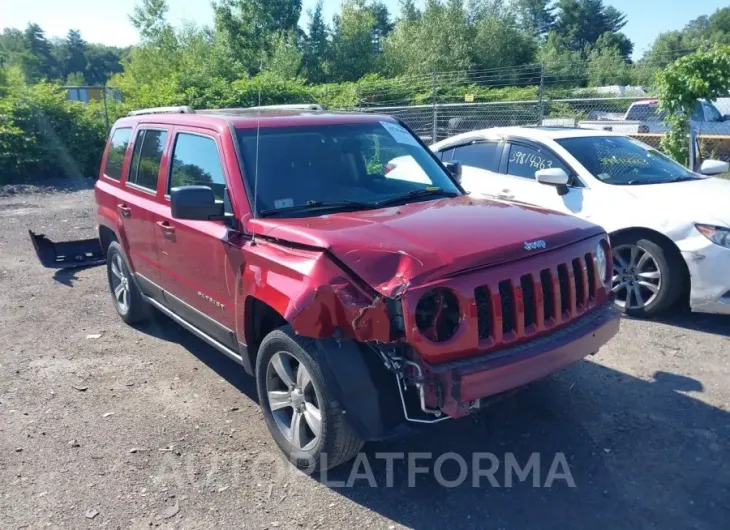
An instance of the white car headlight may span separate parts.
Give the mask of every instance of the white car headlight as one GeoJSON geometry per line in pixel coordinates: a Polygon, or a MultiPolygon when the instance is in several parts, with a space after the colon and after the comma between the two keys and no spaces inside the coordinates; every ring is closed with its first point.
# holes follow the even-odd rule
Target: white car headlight
{"type": "Polygon", "coordinates": [[[696,224],[697,230],[714,243],[725,248],[730,248],[730,229],[728,228],[719,227],[710,225],[696,224]]]}
{"type": "Polygon", "coordinates": [[[607,283],[609,279],[608,276],[608,265],[609,265],[607,257],[606,252],[602,243],[599,243],[596,249],[595,257],[599,272],[602,283],[607,283]]]}

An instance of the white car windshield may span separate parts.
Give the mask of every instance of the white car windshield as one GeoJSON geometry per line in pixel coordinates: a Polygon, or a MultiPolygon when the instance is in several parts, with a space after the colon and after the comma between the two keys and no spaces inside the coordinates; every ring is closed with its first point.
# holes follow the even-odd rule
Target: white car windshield
{"type": "Polygon", "coordinates": [[[631,138],[616,136],[591,136],[555,140],[580,162],[587,170],[604,183],[616,185],[642,185],[677,182],[702,178],[663,154],[631,138]]]}

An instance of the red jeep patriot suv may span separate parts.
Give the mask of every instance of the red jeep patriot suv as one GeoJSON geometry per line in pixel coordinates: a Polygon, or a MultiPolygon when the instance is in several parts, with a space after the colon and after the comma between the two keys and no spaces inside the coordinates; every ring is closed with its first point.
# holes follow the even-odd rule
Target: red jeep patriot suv
{"type": "Polygon", "coordinates": [[[39,257],[48,266],[86,265],[106,261],[110,289],[119,315],[127,324],[146,319],[152,306],[237,362],[255,377],[265,420],[277,444],[297,465],[331,467],[353,458],[365,441],[390,437],[408,425],[461,417],[485,405],[487,398],[522,386],[594,353],[618,331],[619,321],[610,299],[611,259],[608,238],[601,228],[576,218],[516,203],[473,199],[459,186],[459,164],[443,165],[404,124],[389,116],[269,108],[197,111],[185,107],[136,111],[113,126],[96,187],[99,239],[56,244],[31,232],[39,257]],[[408,171],[389,174],[388,162],[398,157],[409,157],[408,171]]]}

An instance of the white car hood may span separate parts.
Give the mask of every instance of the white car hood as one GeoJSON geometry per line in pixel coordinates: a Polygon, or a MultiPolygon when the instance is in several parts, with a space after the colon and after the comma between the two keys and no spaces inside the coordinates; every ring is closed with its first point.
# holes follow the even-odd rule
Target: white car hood
{"type": "Polygon", "coordinates": [[[626,186],[625,190],[628,194],[641,201],[649,201],[655,209],[660,210],[669,218],[681,218],[694,222],[730,226],[730,180],[718,178],[706,178],[699,180],[674,183],[630,186],[626,186]]]}

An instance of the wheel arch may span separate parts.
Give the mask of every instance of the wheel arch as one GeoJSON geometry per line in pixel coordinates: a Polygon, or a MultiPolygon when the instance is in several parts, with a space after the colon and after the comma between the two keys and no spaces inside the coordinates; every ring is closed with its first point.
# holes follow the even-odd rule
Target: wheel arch
{"type": "Polygon", "coordinates": [[[98,228],[98,234],[101,248],[105,256],[112,241],[119,242],[119,238],[114,230],[109,227],[105,225],[100,225],[98,228]]]}
{"type": "Polygon", "coordinates": [[[689,299],[691,284],[691,278],[689,269],[676,243],[664,234],[654,229],[643,227],[630,227],[619,229],[609,233],[612,247],[614,239],[620,236],[624,236],[631,235],[640,238],[650,239],[661,245],[672,253],[680,267],[683,280],[683,291],[680,297],[679,302],[684,305],[689,304],[689,299]]]}
{"type": "Polygon", "coordinates": [[[248,295],[244,302],[243,314],[244,318],[243,327],[244,337],[247,348],[246,354],[249,361],[248,365],[253,373],[260,346],[264,338],[272,331],[278,328],[289,324],[283,316],[279,312],[266,302],[254,296],[248,295]]]}

